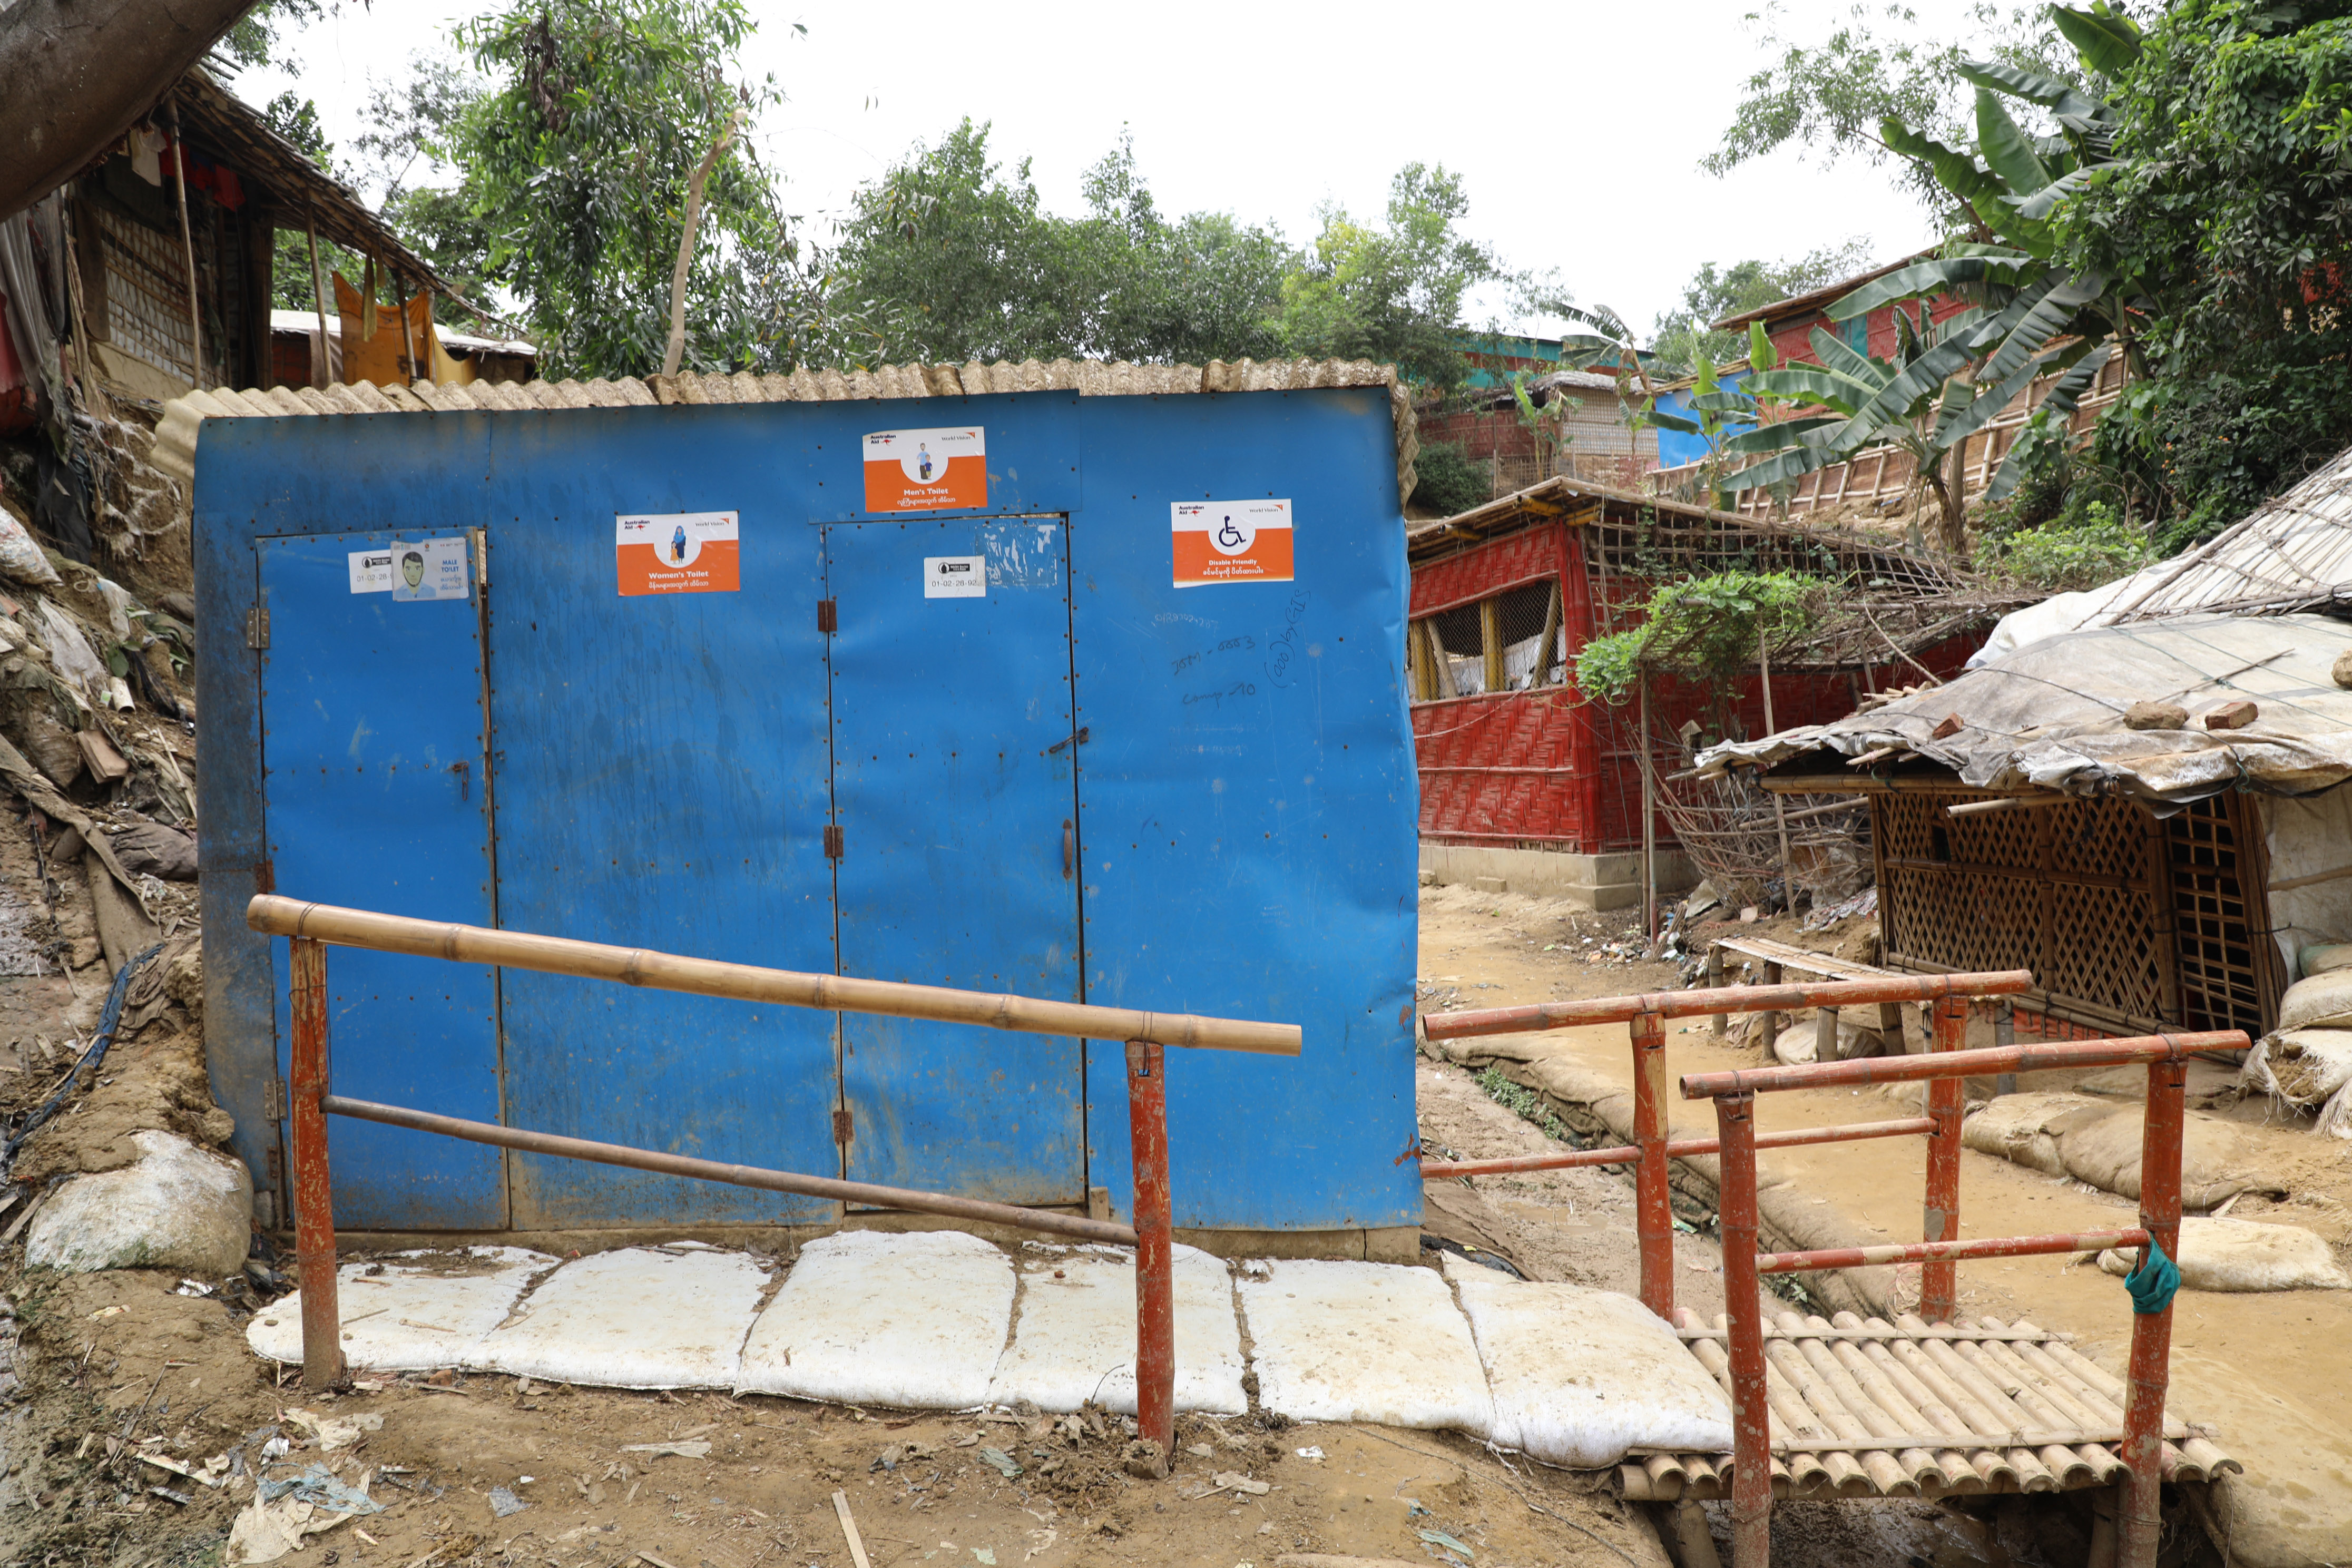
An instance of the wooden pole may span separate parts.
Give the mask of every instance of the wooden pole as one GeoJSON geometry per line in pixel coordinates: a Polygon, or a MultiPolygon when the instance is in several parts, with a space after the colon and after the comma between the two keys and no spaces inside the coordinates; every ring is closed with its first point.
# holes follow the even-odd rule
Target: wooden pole
{"type": "MultiPolygon", "coordinates": [[[[2134,1311],[2122,1458],[2130,1472],[2125,1486],[2117,1555],[2118,1568],[2155,1568],[2161,1537],[2161,1465],[2173,1308],[2168,1300],[2157,1312],[2134,1311]]],[[[2182,1203],[2181,1180],[2186,1062],[2170,1060],[2149,1064],[2144,1125],[2139,1220],[2155,1246],[2177,1260],[2182,1203]]]]}
{"type": "MultiPolygon", "coordinates": [[[[1790,913],[1794,913],[1795,891],[1791,869],[1792,859],[1788,834],[1788,825],[1785,804],[1778,793],[1772,796],[1782,868],[1784,907],[1790,913]]],[[[1770,679],[1768,641],[1763,628],[1759,626],[1759,681],[1767,735],[1778,732],[1770,679]]]]}
{"type": "Polygon", "coordinates": [[[315,209],[306,206],[306,219],[318,324],[318,388],[321,390],[335,380],[329,347],[323,278],[319,253],[315,209]]]}
{"type": "Polygon", "coordinates": [[[1085,1038],[1146,1041],[1171,1046],[1294,1056],[1301,1050],[1301,1029],[1294,1025],[1232,1020],[1038,1000],[933,986],[770,969],[535,934],[488,929],[320,905],[265,893],[248,902],[247,922],[256,931],[430,958],[593,978],[663,990],[814,1008],[908,1017],[1085,1038]]]}
{"type": "Polygon", "coordinates": [[[298,1260],[300,1277],[304,1390],[315,1395],[343,1382],[331,1171],[322,1100],[328,1090],[326,970],[325,943],[299,938],[289,943],[292,1032],[289,1052],[290,1131],[298,1260]]]}
{"type": "Polygon", "coordinates": [[[1508,685],[1499,600],[1491,597],[1480,602],[1479,610],[1485,689],[1490,694],[1504,691],[1508,685]]]}
{"type": "Polygon", "coordinates": [[[187,276],[191,329],[191,385],[196,387],[203,385],[203,370],[199,284],[193,246],[185,178],[186,151],[174,100],[167,96],[164,106],[170,120],[173,137],[178,212],[187,276]]]}
{"type": "Polygon", "coordinates": [[[1641,1152],[1635,1173],[1640,1293],[1643,1304],[1665,1321],[1673,1321],[1675,1258],[1670,1179],[1668,1083],[1663,1014],[1653,1011],[1637,1014],[1629,1023],[1633,1070],[1635,1142],[1641,1152]]]}
{"type": "Polygon", "coordinates": [[[1126,1046],[1134,1196],[1138,1311],[1136,1370],[1139,1436],[1158,1447],[1156,1468],[1163,1478],[1173,1461],[1174,1377],[1172,1247],[1172,1206],[1169,1178],[1164,1048],[1157,1044],[1134,1040],[1126,1046]]]}
{"type": "Polygon", "coordinates": [[[1650,740],[1649,697],[1646,671],[1639,676],[1639,731],[1640,762],[1643,793],[1643,869],[1644,924],[1647,939],[1654,943],[1658,934],[1657,884],[1655,846],[1655,785],[1650,740]]]}

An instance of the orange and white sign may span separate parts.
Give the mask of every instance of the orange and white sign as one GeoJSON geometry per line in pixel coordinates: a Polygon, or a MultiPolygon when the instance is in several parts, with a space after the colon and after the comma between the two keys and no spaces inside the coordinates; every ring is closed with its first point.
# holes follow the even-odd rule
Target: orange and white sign
{"type": "Polygon", "coordinates": [[[983,508],[988,504],[984,429],[977,426],[873,432],[864,437],[864,478],[866,511],[878,513],[983,508]]]}
{"type": "Polygon", "coordinates": [[[1180,588],[1244,581],[1285,582],[1293,580],[1292,510],[1289,500],[1266,499],[1234,501],[1177,502],[1172,504],[1173,585],[1180,588]]]}
{"type": "Polygon", "coordinates": [[[730,511],[616,516],[616,563],[618,591],[622,596],[739,591],[740,585],[738,512],[730,511]]]}

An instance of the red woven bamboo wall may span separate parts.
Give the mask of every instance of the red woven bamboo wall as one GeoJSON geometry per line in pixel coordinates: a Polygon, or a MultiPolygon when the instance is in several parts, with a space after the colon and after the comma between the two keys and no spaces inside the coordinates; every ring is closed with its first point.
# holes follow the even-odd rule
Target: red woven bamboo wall
{"type": "MultiPolygon", "coordinates": [[[[1638,848],[1642,837],[1637,708],[1588,703],[1571,684],[1417,703],[1411,710],[1421,788],[1420,826],[1423,837],[1444,843],[1542,846],[1582,853],[1609,853],[1638,848]]],[[[1559,522],[1532,527],[1413,569],[1411,615],[1416,619],[1559,574],[1563,582],[1563,621],[1570,660],[1594,633],[1593,584],[1586,572],[1579,532],[1559,522]]],[[[1903,685],[1919,679],[1909,665],[1897,662],[1871,670],[1800,671],[1773,676],[1774,722],[1781,728],[1828,721],[1851,712],[1868,686],[1903,685]]],[[[1661,680],[1651,689],[1651,739],[1660,776],[1689,765],[1678,731],[1686,720],[1715,725],[1711,690],[1694,682],[1661,680]]],[[[1738,728],[1749,735],[1766,733],[1760,680],[1752,674],[1738,681],[1732,703],[1738,728]]],[[[1920,661],[1942,679],[1957,673],[1982,637],[1972,634],[1951,639],[1923,654],[1920,661]]],[[[1646,598],[1650,584],[1613,577],[1614,596],[1631,603],[1646,598]]],[[[1675,843],[1663,815],[1656,826],[1660,844],[1675,843]]],[[[1622,608],[1608,618],[1622,625],[1622,608]]]]}

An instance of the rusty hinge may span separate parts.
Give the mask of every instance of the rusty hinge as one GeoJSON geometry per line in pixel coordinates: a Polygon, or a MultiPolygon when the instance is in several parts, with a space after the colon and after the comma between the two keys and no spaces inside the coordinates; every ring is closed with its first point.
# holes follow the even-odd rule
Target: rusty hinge
{"type": "Polygon", "coordinates": [[[845,1146],[852,1142],[854,1134],[853,1113],[849,1109],[835,1109],[833,1114],[834,1139],[836,1144],[845,1146]]]}
{"type": "Polygon", "coordinates": [[[838,859],[844,858],[844,830],[839,825],[827,825],[824,830],[824,852],[826,858],[838,859]]]}
{"type": "Polygon", "coordinates": [[[267,1184],[274,1199],[275,1192],[282,1188],[284,1179],[282,1152],[278,1146],[273,1143],[265,1148],[265,1161],[267,1184]]]}
{"type": "Polygon", "coordinates": [[[827,598],[819,601],[817,606],[817,629],[823,634],[832,634],[837,631],[837,603],[835,599],[827,598]]]}
{"type": "Polygon", "coordinates": [[[270,645],[270,615],[267,605],[256,605],[248,610],[246,619],[246,640],[249,648],[257,650],[268,649],[270,645]]]}
{"type": "Polygon", "coordinates": [[[285,1080],[273,1077],[265,1081],[266,1115],[270,1121],[283,1121],[287,1114],[285,1080]]]}

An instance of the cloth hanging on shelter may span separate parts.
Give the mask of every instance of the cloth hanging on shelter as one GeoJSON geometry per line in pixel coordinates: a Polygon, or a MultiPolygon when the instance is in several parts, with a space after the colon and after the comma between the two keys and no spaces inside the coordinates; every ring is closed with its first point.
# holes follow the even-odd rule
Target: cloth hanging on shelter
{"type": "Polygon", "coordinates": [[[347,384],[406,384],[419,378],[440,385],[473,380],[471,370],[442,349],[433,319],[431,295],[420,291],[404,303],[409,324],[404,342],[399,315],[383,311],[372,331],[367,324],[366,301],[338,271],[332,279],[340,318],[341,380],[347,384]],[[413,351],[415,367],[412,375],[404,362],[413,351]]]}

